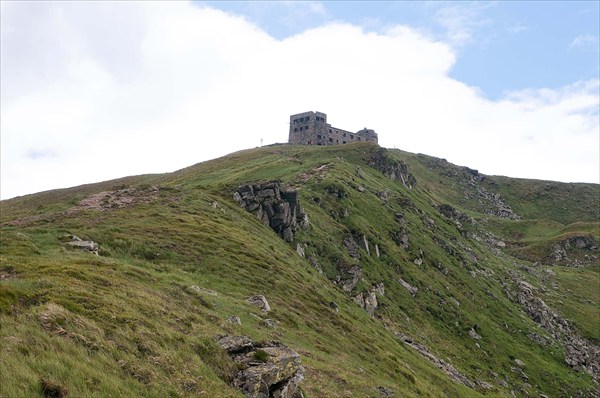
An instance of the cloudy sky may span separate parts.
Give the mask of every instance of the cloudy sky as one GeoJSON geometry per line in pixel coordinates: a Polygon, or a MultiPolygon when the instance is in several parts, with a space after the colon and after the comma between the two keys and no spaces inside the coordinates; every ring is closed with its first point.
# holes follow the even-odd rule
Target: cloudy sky
{"type": "Polygon", "coordinates": [[[289,114],[312,110],[324,111],[334,126],[353,131],[366,127],[376,129],[382,146],[442,157],[453,163],[479,169],[482,173],[573,182],[600,182],[599,79],[599,2],[590,2],[286,2],[49,2],[1,1],[1,199],[35,192],[137,174],[168,172],[241,149],[287,141],[289,114]]]}

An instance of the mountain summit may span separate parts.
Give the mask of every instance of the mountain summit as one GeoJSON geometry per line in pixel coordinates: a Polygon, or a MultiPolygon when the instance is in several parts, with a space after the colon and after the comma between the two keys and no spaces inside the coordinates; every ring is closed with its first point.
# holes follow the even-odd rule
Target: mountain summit
{"type": "Polygon", "coordinates": [[[491,176],[429,156],[385,149],[367,141],[337,146],[278,145],[243,151],[167,174],[137,176],[1,201],[0,227],[0,396],[49,396],[348,397],[579,397],[600,396],[600,273],[598,246],[600,235],[600,186],[593,184],[572,184],[491,176]]]}

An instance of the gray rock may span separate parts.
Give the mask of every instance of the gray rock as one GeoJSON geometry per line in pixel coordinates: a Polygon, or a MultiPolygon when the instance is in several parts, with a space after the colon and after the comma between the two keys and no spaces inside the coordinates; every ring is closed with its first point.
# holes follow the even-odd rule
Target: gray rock
{"type": "Polygon", "coordinates": [[[214,296],[217,296],[218,294],[218,293],[212,290],[204,288],[202,288],[196,285],[192,285],[189,289],[195,292],[201,293],[200,292],[214,296]]]}
{"type": "Polygon", "coordinates": [[[470,337],[476,340],[480,340],[481,338],[481,336],[472,328],[468,331],[470,337]]]}
{"type": "Polygon", "coordinates": [[[272,181],[263,184],[247,185],[243,185],[239,186],[232,196],[236,201],[249,212],[253,212],[263,223],[271,227],[280,237],[289,242],[293,240],[295,232],[300,228],[308,228],[309,224],[308,217],[300,205],[297,191],[287,189],[284,184],[279,181],[272,181]]]}
{"type": "Polygon", "coordinates": [[[237,316],[231,316],[227,318],[227,320],[228,322],[236,325],[241,325],[241,319],[237,316]]]}
{"type": "Polygon", "coordinates": [[[360,244],[363,249],[370,255],[370,252],[368,240],[366,236],[364,235],[363,235],[361,240],[360,238],[360,244]]]}
{"type": "MultiPolygon", "coordinates": [[[[572,368],[577,371],[586,371],[591,374],[596,382],[600,382],[600,348],[582,337],[577,332],[570,324],[570,323],[549,307],[541,298],[537,297],[535,287],[524,281],[518,280],[516,284],[517,288],[517,300],[523,307],[529,316],[543,329],[547,332],[555,339],[561,341],[565,349],[565,362],[572,368]]],[[[546,339],[542,339],[545,344],[546,339]]]]}
{"type": "Polygon", "coordinates": [[[265,326],[270,328],[273,329],[277,329],[278,325],[278,322],[272,319],[263,319],[261,323],[265,326]]]}
{"type": "Polygon", "coordinates": [[[386,295],[385,294],[385,287],[383,282],[380,283],[375,285],[371,290],[382,296],[386,295]]]}
{"type": "Polygon", "coordinates": [[[343,243],[351,257],[358,259],[360,258],[360,254],[358,252],[358,246],[352,236],[349,236],[344,239],[343,243]]]}
{"type": "Polygon", "coordinates": [[[302,244],[298,243],[296,247],[296,250],[299,256],[303,258],[305,257],[305,253],[302,244]]]}
{"type": "Polygon", "coordinates": [[[525,365],[525,363],[519,359],[514,359],[514,363],[521,368],[523,368],[525,365]]]}
{"type": "Polygon", "coordinates": [[[374,290],[369,292],[363,292],[356,295],[353,299],[360,307],[366,310],[369,314],[373,315],[378,306],[377,298],[374,290]]]}
{"type": "Polygon", "coordinates": [[[266,313],[266,312],[270,311],[270,307],[268,302],[265,297],[266,296],[260,295],[257,295],[250,297],[245,301],[256,306],[260,308],[262,312],[266,313]]]}
{"type": "Polygon", "coordinates": [[[367,292],[362,292],[353,297],[353,300],[362,308],[366,310],[369,314],[373,315],[378,306],[377,294],[383,296],[385,293],[385,288],[383,283],[380,283],[374,286],[373,286],[371,290],[367,292]]]}
{"type": "Polygon", "coordinates": [[[381,397],[395,397],[394,391],[390,389],[382,386],[377,386],[376,389],[381,397]]]}
{"type": "Polygon", "coordinates": [[[418,291],[418,288],[412,286],[401,278],[399,278],[398,281],[405,289],[409,291],[410,294],[414,297],[415,297],[418,291]]]}
{"type": "Polygon", "coordinates": [[[254,347],[255,343],[247,336],[223,336],[218,339],[218,344],[230,354],[238,353],[239,352],[249,350],[254,347]]]}
{"type": "Polygon", "coordinates": [[[339,278],[339,283],[344,291],[349,292],[353,290],[356,285],[359,281],[362,275],[362,268],[358,265],[353,265],[348,267],[343,270],[343,276],[339,278]]]}
{"type": "Polygon", "coordinates": [[[404,162],[393,159],[387,156],[387,150],[384,148],[380,148],[371,156],[370,166],[378,170],[391,180],[393,181],[397,181],[403,184],[406,188],[411,189],[415,186],[417,181],[413,175],[408,172],[408,167],[404,162]]]}
{"type": "Polygon", "coordinates": [[[312,256],[309,256],[308,259],[312,266],[321,274],[323,274],[322,268],[321,267],[316,257],[312,256]]]}
{"type": "Polygon", "coordinates": [[[384,191],[378,192],[377,191],[377,196],[385,203],[387,203],[389,200],[391,195],[391,191],[390,190],[386,188],[384,191]]]}
{"type": "Polygon", "coordinates": [[[404,249],[408,249],[409,245],[409,236],[405,228],[403,228],[399,231],[391,233],[391,237],[398,246],[404,249]]]}
{"type": "Polygon", "coordinates": [[[435,366],[443,371],[453,379],[469,387],[473,388],[476,386],[474,382],[461,373],[451,364],[437,357],[430,352],[426,346],[417,343],[410,337],[397,332],[395,334],[397,338],[401,339],[407,345],[415,350],[435,366]]]}
{"type": "Polygon", "coordinates": [[[75,235],[66,235],[61,238],[69,239],[66,243],[67,245],[83,250],[88,251],[96,255],[99,255],[98,250],[99,252],[99,246],[96,242],[81,239],[75,235]]]}
{"type": "Polygon", "coordinates": [[[227,351],[231,358],[243,368],[234,376],[233,385],[244,393],[247,397],[256,398],[299,398],[303,397],[298,385],[304,380],[304,370],[301,363],[299,354],[279,342],[258,343],[245,336],[225,336],[218,339],[218,344],[227,351]]]}

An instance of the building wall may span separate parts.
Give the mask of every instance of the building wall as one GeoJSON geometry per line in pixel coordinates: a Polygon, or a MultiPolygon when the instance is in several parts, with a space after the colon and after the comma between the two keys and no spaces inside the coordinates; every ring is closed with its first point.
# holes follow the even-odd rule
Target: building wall
{"type": "Polygon", "coordinates": [[[348,131],[333,127],[327,121],[327,115],[320,112],[306,112],[298,114],[290,115],[289,144],[316,145],[339,145],[353,142],[362,141],[378,142],[378,138],[374,130],[364,129],[354,133],[348,131]]]}

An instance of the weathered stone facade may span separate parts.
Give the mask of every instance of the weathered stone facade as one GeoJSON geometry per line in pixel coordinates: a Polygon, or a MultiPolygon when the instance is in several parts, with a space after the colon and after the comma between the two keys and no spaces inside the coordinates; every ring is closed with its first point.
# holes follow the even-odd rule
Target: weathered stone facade
{"type": "Polygon", "coordinates": [[[364,141],[378,143],[378,137],[374,130],[365,128],[355,133],[333,127],[327,123],[327,115],[323,113],[310,111],[290,116],[289,144],[314,145],[339,145],[353,142],[364,141]]]}

